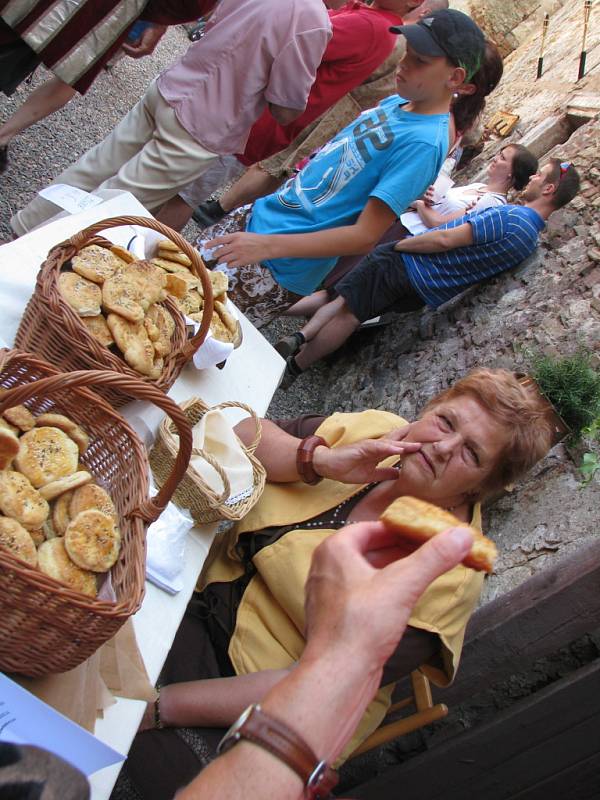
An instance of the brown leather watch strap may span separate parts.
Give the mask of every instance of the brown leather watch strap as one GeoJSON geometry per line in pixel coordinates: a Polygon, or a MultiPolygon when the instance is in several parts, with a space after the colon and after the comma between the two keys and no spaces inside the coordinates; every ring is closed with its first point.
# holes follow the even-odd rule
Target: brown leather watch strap
{"type": "Polygon", "coordinates": [[[330,447],[322,437],[315,435],[311,435],[303,439],[299,444],[296,455],[296,466],[298,473],[304,482],[310,485],[315,485],[321,481],[322,477],[315,470],[313,464],[313,457],[315,449],[319,446],[330,447]]]}
{"type": "Polygon", "coordinates": [[[219,752],[225,751],[242,738],[250,741],[266,750],[279,759],[299,775],[305,787],[305,797],[310,800],[329,797],[331,791],[338,782],[338,774],[324,762],[319,760],[311,749],[301,737],[284,723],[263,712],[260,705],[253,705],[247,710],[241,723],[230,730],[219,746],[219,752]]]}

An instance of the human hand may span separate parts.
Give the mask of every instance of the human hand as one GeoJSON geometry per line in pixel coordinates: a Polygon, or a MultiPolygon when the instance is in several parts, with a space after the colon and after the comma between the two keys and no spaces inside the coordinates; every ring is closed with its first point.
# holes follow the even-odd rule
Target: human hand
{"type": "Polygon", "coordinates": [[[307,645],[300,663],[337,658],[342,663],[356,663],[357,659],[365,662],[359,667],[367,672],[373,693],[377,690],[383,667],[398,645],[416,602],[432,581],[461,562],[469,551],[473,540],[471,532],[461,528],[453,528],[435,537],[408,556],[409,547],[397,533],[389,530],[381,522],[364,522],[349,526],[330,536],[315,550],[305,590],[307,645]]]}
{"type": "Polygon", "coordinates": [[[232,267],[238,267],[261,262],[271,257],[269,242],[270,238],[268,235],[243,232],[239,232],[231,234],[223,235],[203,243],[205,247],[214,251],[213,256],[219,264],[224,263],[232,267]]]}
{"type": "Polygon", "coordinates": [[[151,54],[166,31],[168,26],[152,23],[144,30],[139,40],[134,43],[123,42],[122,47],[123,51],[129,56],[133,58],[141,58],[151,54]]]}
{"type": "Polygon", "coordinates": [[[403,454],[416,452],[422,447],[420,443],[402,441],[408,432],[409,425],[390,432],[380,439],[365,439],[355,443],[335,448],[320,446],[316,447],[313,454],[313,467],[319,476],[350,484],[361,484],[375,481],[394,480],[398,477],[398,467],[377,467],[380,462],[391,455],[400,458],[403,454]]]}

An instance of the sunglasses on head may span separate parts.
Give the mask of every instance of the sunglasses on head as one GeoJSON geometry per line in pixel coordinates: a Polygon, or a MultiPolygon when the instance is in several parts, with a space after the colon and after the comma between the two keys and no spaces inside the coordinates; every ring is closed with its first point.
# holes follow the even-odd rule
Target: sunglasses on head
{"type": "Polygon", "coordinates": [[[566,173],[567,173],[571,166],[571,162],[563,162],[561,163],[560,164],[560,173],[559,180],[561,180],[566,173]]]}

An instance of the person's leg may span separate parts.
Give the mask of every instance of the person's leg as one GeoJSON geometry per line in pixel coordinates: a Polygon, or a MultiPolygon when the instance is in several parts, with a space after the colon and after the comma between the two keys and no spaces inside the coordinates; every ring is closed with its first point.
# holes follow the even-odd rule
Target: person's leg
{"type": "MultiPolygon", "coordinates": [[[[342,297],[337,299],[341,302],[334,307],[335,312],[311,340],[306,343],[295,357],[295,362],[300,371],[304,371],[317,361],[338,349],[359,326],[360,322],[348,307],[342,297]]],[[[335,303],[330,303],[331,307],[335,303]]]]}
{"type": "Polygon", "coordinates": [[[73,88],[58,78],[53,76],[32,92],[25,101],[0,127],[0,146],[7,146],[12,138],[38,121],[46,117],[62,107],[72,99],[76,92],[73,88]]]}
{"type": "MultiPolygon", "coordinates": [[[[101,183],[114,175],[120,167],[139,152],[152,135],[154,128],[153,115],[148,103],[148,96],[153,86],[152,84],[145,94],[103,141],[83,154],[80,159],[57,176],[50,184],[65,183],[89,192],[97,188],[101,183]]],[[[11,218],[11,226],[18,236],[28,232],[59,212],[58,206],[38,196],[11,218]]]]}
{"type": "Polygon", "coordinates": [[[310,317],[314,314],[331,299],[327,291],[319,290],[307,296],[303,297],[286,311],[283,316],[298,317],[310,317]]]}
{"type": "Polygon", "coordinates": [[[175,195],[162,206],[155,216],[158,221],[179,232],[185,227],[191,218],[194,209],[179,195],[175,195]]]}
{"type": "Polygon", "coordinates": [[[318,334],[342,309],[344,305],[344,297],[338,296],[330,300],[326,304],[322,305],[300,331],[304,337],[305,341],[308,342],[315,338],[318,334]]]}

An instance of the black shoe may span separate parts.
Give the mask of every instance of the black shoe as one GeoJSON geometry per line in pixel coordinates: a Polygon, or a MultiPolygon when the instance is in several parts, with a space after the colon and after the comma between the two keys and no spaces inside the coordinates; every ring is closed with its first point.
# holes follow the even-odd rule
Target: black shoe
{"type": "Polygon", "coordinates": [[[0,174],[4,173],[8,166],[9,161],[8,156],[8,145],[0,146],[0,174]]]}
{"type": "Polygon", "coordinates": [[[278,388],[284,390],[284,391],[291,387],[291,386],[299,375],[301,375],[303,371],[298,367],[293,356],[290,356],[286,361],[286,367],[278,388]]]}
{"type": "Polygon", "coordinates": [[[218,200],[210,200],[199,205],[194,211],[192,215],[193,220],[202,228],[207,228],[220,221],[227,213],[221,206],[218,200]]]}
{"type": "Polygon", "coordinates": [[[304,335],[298,331],[281,339],[274,345],[274,349],[286,360],[297,353],[305,342],[306,341],[304,335]]]}

